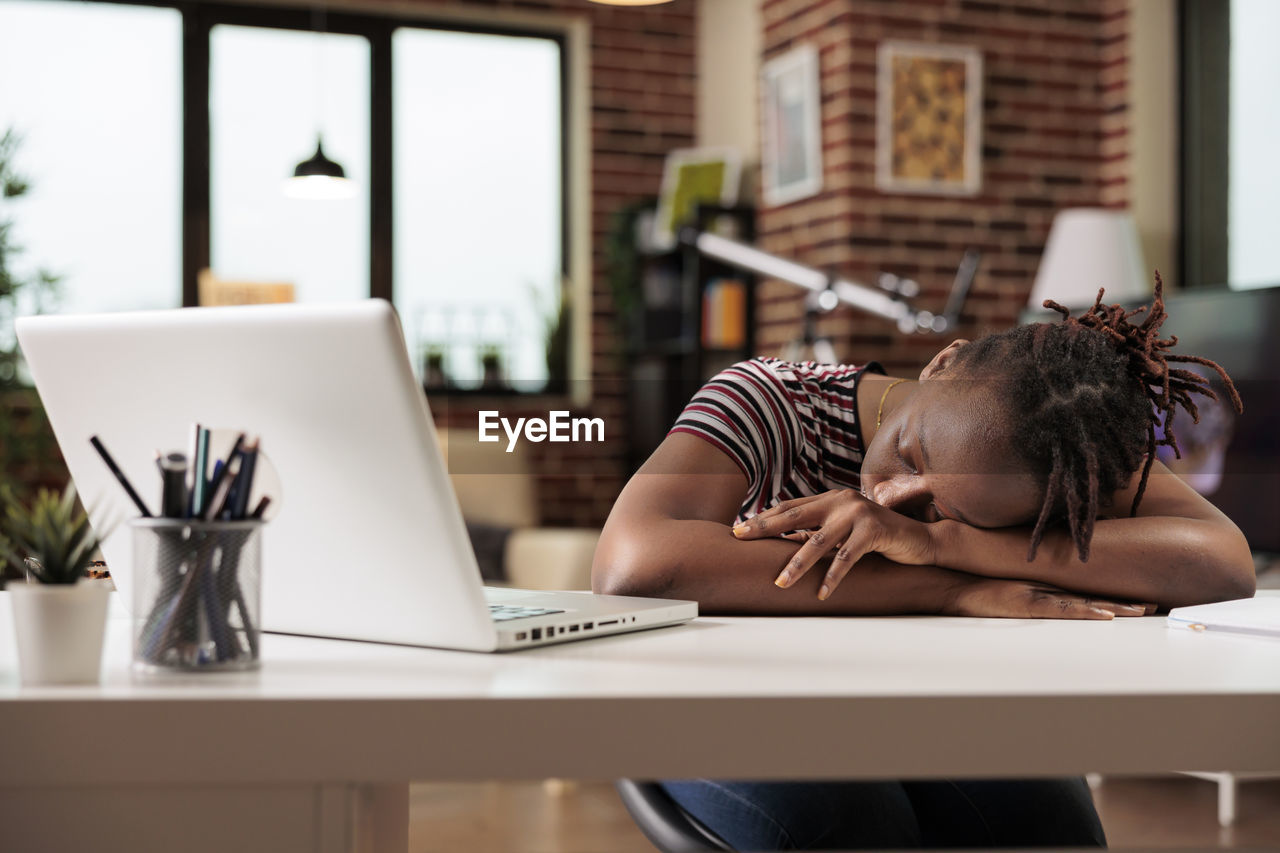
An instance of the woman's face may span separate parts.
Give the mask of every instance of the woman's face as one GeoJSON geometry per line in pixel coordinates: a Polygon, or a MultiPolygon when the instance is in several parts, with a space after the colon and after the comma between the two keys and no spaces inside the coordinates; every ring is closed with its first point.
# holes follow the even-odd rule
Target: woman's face
{"type": "Polygon", "coordinates": [[[912,395],[887,416],[865,452],[860,476],[863,494],[877,503],[924,522],[951,519],[985,529],[1033,524],[1040,511],[1044,493],[1011,444],[1001,382],[953,376],[946,372],[920,380],[912,395]]]}

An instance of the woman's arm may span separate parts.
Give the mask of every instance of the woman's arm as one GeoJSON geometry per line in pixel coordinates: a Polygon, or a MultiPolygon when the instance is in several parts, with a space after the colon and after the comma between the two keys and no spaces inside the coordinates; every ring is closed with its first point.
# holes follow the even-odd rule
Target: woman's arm
{"type": "Polygon", "coordinates": [[[605,525],[593,564],[592,583],[595,592],[698,600],[703,612],[767,614],[863,614],[950,613],[958,615],[1067,617],[1105,619],[1118,615],[1141,615],[1142,609],[1087,598],[1040,584],[979,578],[969,574],[926,565],[900,565],[873,553],[867,556],[826,601],[816,598],[823,571],[813,571],[793,589],[779,589],[773,581],[797,551],[797,543],[776,537],[745,541],[735,538],[730,528],[748,484],[743,473],[727,455],[698,437],[679,433],[670,435],[624,488],[605,525]]]}
{"type": "MultiPolygon", "coordinates": [[[[1034,561],[1026,561],[1029,533],[1025,529],[981,530],[953,521],[936,522],[937,557],[940,564],[983,576],[1036,580],[1096,594],[1154,602],[1170,607],[1253,596],[1256,584],[1252,558],[1245,537],[1225,515],[1157,461],[1136,517],[1101,518],[1096,522],[1088,562],[1079,562],[1070,534],[1060,529],[1046,532],[1034,561]]],[[[1115,511],[1128,511],[1136,486],[1136,481],[1114,497],[1115,511]]]]}
{"type": "MultiPolygon", "coordinates": [[[[850,489],[787,502],[759,514],[734,532],[739,538],[754,540],[791,531],[810,531],[779,582],[788,587],[797,577],[820,574],[824,588],[837,591],[846,577],[856,575],[859,557],[872,551],[902,563],[937,565],[982,577],[1040,582],[1093,595],[1154,603],[1166,607],[1248,597],[1255,592],[1253,563],[1246,541],[1233,522],[1157,462],[1137,517],[1103,518],[1096,521],[1088,563],[1079,561],[1073,540],[1063,529],[1046,532],[1034,561],[1026,561],[1030,532],[1025,528],[979,529],[950,519],[926,524],[881,507],[850,489]],[[836,543],[843,543],[833,560],[818,571],[810,570],[820,555],[829,553],[836,543]]],[[[1131,505],[1136,483],[1116,494],[1113,505],[1122,509],[1131,505]]]]}

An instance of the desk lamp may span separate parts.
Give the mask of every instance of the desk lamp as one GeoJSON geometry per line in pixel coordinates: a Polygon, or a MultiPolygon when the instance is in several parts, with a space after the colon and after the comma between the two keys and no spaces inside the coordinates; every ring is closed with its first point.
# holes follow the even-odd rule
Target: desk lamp
{"type": "Polygon", "coordinates": [[[1152,278],[1145,266],[1134,220],[1128,212],[1095,208],[1073,208],[1060,211],[1054,219],[1027,307],[1029,313],[1042,312],[1044,299],[1052,299],[1071,309],[1085,308],[1094,303],[1099,287],[1105,288],[1105,301],[1109,303],[1135,302],[1152,295],[1152,278]]]}

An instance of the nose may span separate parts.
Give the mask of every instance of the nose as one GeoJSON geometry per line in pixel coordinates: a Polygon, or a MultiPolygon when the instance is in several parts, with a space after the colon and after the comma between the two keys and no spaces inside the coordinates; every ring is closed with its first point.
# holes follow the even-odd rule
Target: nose
{"type": "Polygon", "coordinates": [[[921,477],[913,476],[896,476],[872,485],[869,495],[874,502],[890,509],[898,509],[917,502],[923,497],[926,490],[926,485],[921,477]]]}

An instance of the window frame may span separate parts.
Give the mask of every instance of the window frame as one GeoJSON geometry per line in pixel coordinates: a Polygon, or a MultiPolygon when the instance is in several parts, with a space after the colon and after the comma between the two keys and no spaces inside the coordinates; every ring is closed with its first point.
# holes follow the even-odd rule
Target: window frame
{"type": "Polygon", "coordinates": [[[1179,172],[1181,180],[1179,253],[1181,281],[1186,288],[1228,287],[1228,203],[1230,158],[1228,133],[1230,82],[1230,4],[1215,0],[1179,0],[1178,19],[1180,56],[1180,153],[1179,172]]]}
{"type": "MultiPolygon", "coordinates": [[[[574,33],[575,22],[563,15],[523,13],[503,14],[500,21],[478,21],[474,15],[447,8],[408,13],[402,6],[371,6],[358,12],[338,7],[325,10],[324,32],[363,36],[370,41],[370,176],[369,199],[370,296],[394,303],[394,216],[392,35],[397,28],[409,28],[546,39],[556,43],[560,58],[560,267],[563,299],[570,303],[569,377],[550,377],[549,389],[586,373],[587,328],[579,315],[589,309],[590,248],[589,243],[589,213],[582,186],[589,181],[589,137],[582,131],[583,117],[575,114],[587,86],[573,90],[574,76],[583,72],[581,33],[574,33]]],[[[213,26],[224,25],[314,31],[315,19],[311,7],[212,3],[190,4],[175,0],[88,0],[92,2],[177,9],[182,17],[182,198],[182,307],[198,306],[197,274],[211,262],[210,37],[213,26]]],[[[492,392],[449,390],[449,396],[489,396],[492,392]]],[[[528,398],[549,392],[511,392],[528,398]]],[[[575,382],[573,397],[581,398],[581,383],[575,382]]]]}

